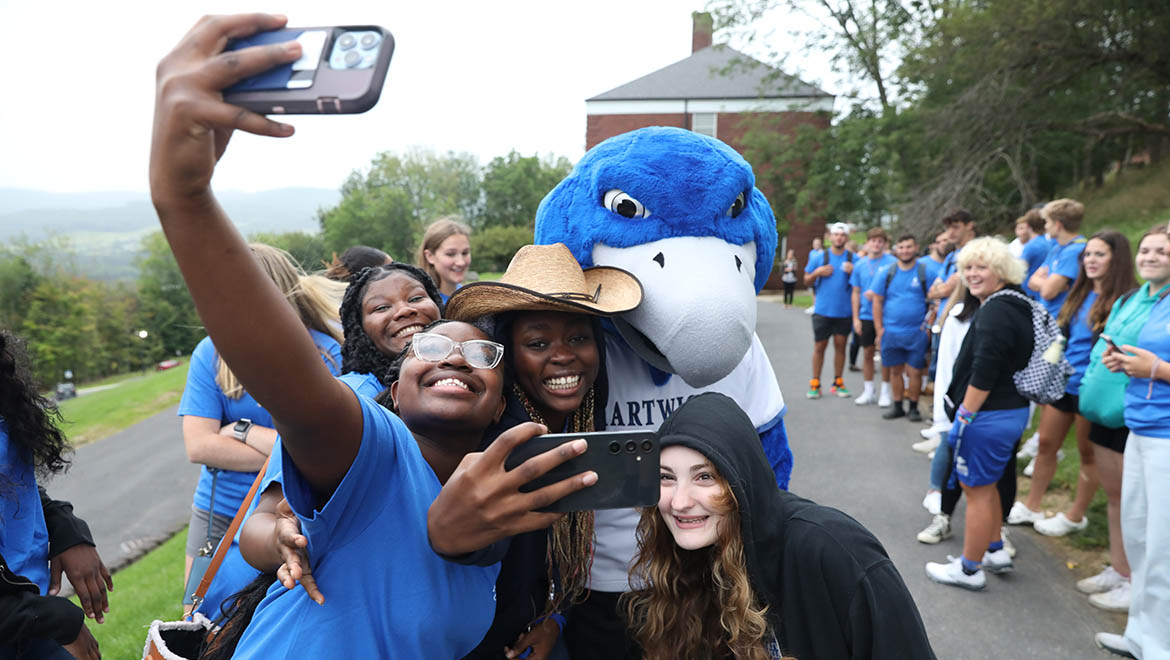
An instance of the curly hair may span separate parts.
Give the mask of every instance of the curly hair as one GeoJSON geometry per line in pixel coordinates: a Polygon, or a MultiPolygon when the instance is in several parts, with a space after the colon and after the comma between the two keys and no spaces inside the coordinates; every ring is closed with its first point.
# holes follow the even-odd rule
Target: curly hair
{"type": "MultiPolygon", "coordinates": [[[[1093,332],[1101,332],[1116,300],[1125,293],[1137,287],[1137,283],[1134,273],[1134,261],[1129,242],[1125,235],[1113,230],[1103,230],[1094,234],[1088,241],[1099,240],[1109,246],[1111,255],[1107,271],[1102,277],[1102,292],[1092,306],[1088,314],[1088,323],[1093,332]]],[[[1058,323],[1063,326],[1070,326],[1086,298],[1094,289],[1094,282],[1088,278],[1084,263],[1082,252],[1077,276],[1058,314],[1058,323]]]]}
{"type": "Polygon", "coordinates": [[[1022,282],[1025,274],[1025,266],[1023,261],[1012,255],[1006,243],[998,237],[989,236],[973,239],[960,250],[955,261],[957,269],[961,276],[967,265],[973,262],[980,262],[987,266],[998,278],[1009,284],[1018,285],[1022,282]]]}
{"type": "Polygon", "coordinates": [[[441,314],[443,310],[443,304],[437,287],[431,277],[418,267],[400,262],[363,269],[351,279],[343,297],[340,309],[340,317],[344,338],[342,346],[342,373],[356,372],[374,374],[384,386],[388,386],[395,378],[388,378],[387,374],[398,356],[383,354],[365,332],[363,324],[364,317],[362,303],[369,285],[394,273],[404,273],[422,284],[429,298],[435,303],[441,314]]]}
{"type": "Polygon", "coordinates": [[[62,418],[54,403],[42,396],[31,375],[27,351],[23,341],[7,330],[0,329],[0,416],[7,425],[10,441],[33,467],[39,481],[67,469],[70,463],[67,455],[73,450],[58,426],[62,418]]]}
{"type": "Polygon", "coordinates": [[[643,508],[637,531],[639,549],[630,573],[647,577],[646,586],[622,595],[627,623],[642,647],[647,660],[685,659],[692,660],[725,657],[747,660],[769,660],[767,645],[773,636],[767,621],[768,607],[754,594],[747,572],[738,503],[726,479],[713,470],[714,479],[723,489],[723,501],[718,503],[727,510],[714,545],[696,550],[685,550],[678,546],[656,506],[643,508]]]}

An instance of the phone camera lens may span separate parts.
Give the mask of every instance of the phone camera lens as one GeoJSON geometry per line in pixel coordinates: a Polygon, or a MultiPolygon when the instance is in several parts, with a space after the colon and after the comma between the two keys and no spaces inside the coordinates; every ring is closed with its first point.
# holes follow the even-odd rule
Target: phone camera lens
{"type": "Polygon", "coordinates": [[[362,49],[369,50],[375,47],[378,42],[378,38],[375,34],[367,33],[362,36],[360,40],[360,45],[362,49]]]}
{"type": "Polygon", "coordinates": [[[361,63],[363,57],[356,51],[348,51],[344,57],[344,62],[347,67],[354,67],[361,63]]]}
{"type": "Polygon", "coordinates": [[[625,448],[628,453],[635,453],[637,449],[637,444],[634,440],[630,440],[625,443],[625,448]]]}
{"type": "Polygon", "coordinates": [[[356,45],[357,41],[354,35],[346,33],[338,40],[338,46],[343,50],[348,50],[352,48],[356,45]]]}
{"type": "Polygon", "coordinates": [[[621,446],[619,442],[615,440],[609,444],[609,452],[612,454],[618,454],[621,450],[621,446]]]}
{"type": "Polygon", "coordinates": [[[650,440],[644,440],[642,443],[642,448],[644,452],[648,452],[652,451],[653,447],[653,442],[650,440]]]}

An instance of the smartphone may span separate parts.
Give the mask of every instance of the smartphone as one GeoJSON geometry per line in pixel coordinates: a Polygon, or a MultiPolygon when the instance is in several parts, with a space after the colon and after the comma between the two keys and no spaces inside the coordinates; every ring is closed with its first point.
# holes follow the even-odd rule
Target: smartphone
{"type": "Polygon", "coordinates": [[[1118,352],[1122,352],[1120,348],[1113,342],[1112,338],[1108,335],[1103,334],[1099,336],[1106,343],[1108,347],[1118,352]]]}
{"type": "Polygon", "coordinates": [[[618,431],[569,434],[549,434],[535,437],[514,449],[505,462],[505,468],[510,471],[528,459],[572,440],[583,439],[589,444],[586,452],[559,465],[543,475],[521,487],[521,492],[529,492],[589,470],[597,472],[598,480],[594,485],[570,494],[541,511],[559,512],[638,507],[656,504],[659,500],[660,482],[659,445],[654,433],[649,431],[618,431]]]}
{"type": "Polygon", "coordinates": [[[365,112],[375,105],[380,96],[394,48],[394,37],[380,26],[334,26],[330,27],[290,28],[256,34],[229,42],[226,50],[238,50],[247,47],[297,41],[302,45],[302,57],[293,63],[282,65],[238,82],[224,90],[224,101],[261,114],[355,114],[365,112]]]}

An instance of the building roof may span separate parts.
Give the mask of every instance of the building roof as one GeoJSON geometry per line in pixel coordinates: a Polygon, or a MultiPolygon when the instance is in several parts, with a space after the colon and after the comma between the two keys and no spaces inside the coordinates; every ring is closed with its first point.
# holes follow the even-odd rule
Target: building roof
{"type": "Polygon", "coordinates": [[[723,45],[700,49],[687,58],[591,98],[586,101],[704,99],[742,99],[832,97],[829,93],[723,45]]]}

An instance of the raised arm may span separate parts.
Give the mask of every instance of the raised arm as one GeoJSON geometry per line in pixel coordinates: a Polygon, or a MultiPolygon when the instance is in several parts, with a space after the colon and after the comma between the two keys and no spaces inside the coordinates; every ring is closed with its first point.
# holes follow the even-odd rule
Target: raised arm
{"type": "Polygon", "coordinates": [[[162,226],[202,320],[220,354],[247,389],[274,416],[290,457],[320,496],[328,497],[345,474],[359,449],[361,434],[361,411],[355,396],[329,373],[295,312],[253,258],[249,249],[213,195],[209,181],[234,129],[265,136],[289,137],[293,128],[223,102],[220,90],[241,79],[300,57],[300,45],[294,42],[221,52],[229,39],[284,27],[285,17],[264,14],[204,17],[158,65],[155,112],[150,161],[151,196],[162,226]]]}

